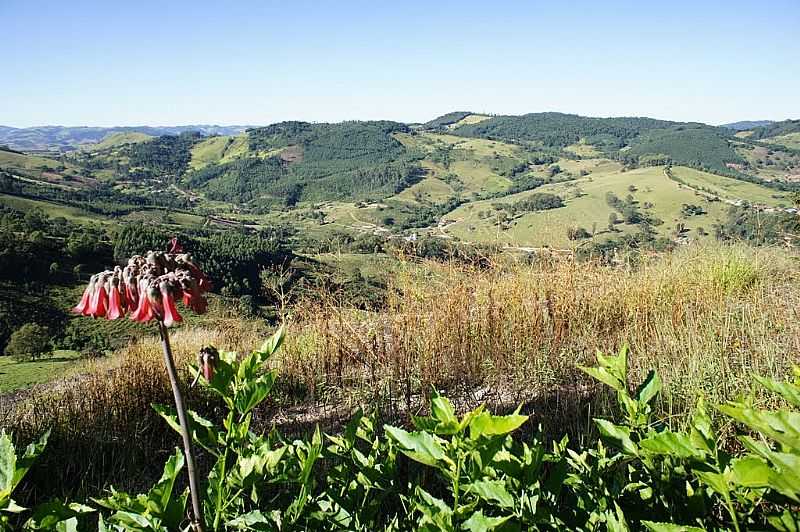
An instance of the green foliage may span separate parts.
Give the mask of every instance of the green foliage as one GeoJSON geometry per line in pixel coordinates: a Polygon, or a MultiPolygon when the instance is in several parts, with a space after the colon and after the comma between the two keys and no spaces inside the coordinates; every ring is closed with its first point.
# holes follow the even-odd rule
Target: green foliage
{"type": "Polygon", "coordinates": [[[9,523],[9,514],[17,514],[26,510],[13,501],[12,495],[36,459],[43,451],[46,445],[49,434],[45,433],[38,441],[29,445],[20,457],[16,452],[10,435],[1,429],[0,434],[0,530],[13,530],[9,523]]]}
{"type": "MultiPolygon", "coordinates": [[[[317,427],[309,438],[287,442],[276,432],[257,434],[250,429],[254,409],[268,399],[278,374],[267,367],[283,340],[282,330],[244,358],[229,352],[220,353],[210,382],[193,370],[210,392],[218,396],[225,408],[219,424],[190,411],[192,440],[205,451],[211,466],[202,488],[206,530],[358,530],[488,531],[525,530],[629,531],[764,530],[797,531],[800,521],[800,367],[789,382],[756,377],[756,383],[777,396],[787,407],[762,409],[746,398],[717,407],[720,414],[742,427],[740,453],[721,446],[708,408],[701,398],[685,430],[674,430],[653,417],[662,385],[657,373],[651,372],[636,387],[630,382],[627,346],[614,356],[597,352],[598,366],[579,368],[613,391],[620,416],[616,419],[595,419],[601,440],[586,446],[570,446],[566,439],[547,446],[535,439],[519,440],[511,435],[529,420],[519,409],[508,415],[493,415],[482,406],[459,416],[450,400],[433,391],[428,415],[411,417],[412,428],[384,425],[382,435],[375,428],[375,418],[358,411],[340,435],[323,436],[317,427]]],[[[184,460],[178,450],[166,463],[162,477],[148,492],[136,496],[113,490],[94,507],[52,501],[35,508],[25,525],[26,530],[76,530],[96,519],[101,530],[169,531],[185,527],[187,493],[175,489],[184,460]]],[[[10,494],[45,443],[32,446],[21,461],[16,459],[9,437],[1,435],[0,443],[0,510],[23,512],[10,501],[10,494]]],[[[155,406],[170,427],[180,430],[176,415],[170,408],[155,406]]]]}
{"type": "Polygon", "coordinates": [[[45,355],[51,350],[50,338],[50,334],[47,328],[35,323],[27,323],[11,334],[9,341],[5,349],[5,355],[14,357],[16,359],[21,360],[28,359],[33,360],[45,355]]]}
{"type": "Polygon", "coordinates": [[[522,200],[515,202],[513,205],[515,211],[526,212],[531,212],[559,208],[564,206],[564,201],[560,196],[549,193],[534,193],[522,200]]]}

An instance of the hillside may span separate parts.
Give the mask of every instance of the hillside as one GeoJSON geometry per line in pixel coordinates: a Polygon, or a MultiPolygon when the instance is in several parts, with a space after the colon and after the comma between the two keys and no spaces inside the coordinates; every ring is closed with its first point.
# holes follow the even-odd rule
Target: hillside
{"type": "MultiPolygon", "coordinates": [[[[56,159],[15,151],[0,151],[0,169],[14,176],[2,182],[7,203],[36,205],[72,219],[146,221],[162,218],[177,227],[198,227],[205,224],[268,228],[280,223],[298,230],[306,241],[325,241],[347,233],[348,238],[377,237],[383,240],[428,235],[444,240],[530,247],[580,248],[627,245],[663,246],[671,242],[714,239],[714,228],[728,223],[727,209],[736,204],[750,204],[759,209],[791,208],[791,192],[800,187],[800,153],[792,150],[795,132],[756,141],[734,135],[732,129],[643,118],[595,118],[553,113],[495,117],[456,111],[415,127],[388,121],[327,123],[284,122],[232,135],[205,136],[196,132],[150,137],[144,133],[129,131],[108,134],[102,141],[56,159]],[[529,199],[553,196],[564,205],[544,210],[531,207],[529,199]],[[615,206],[608,203],[609,192],[621,201],[615,206]],[[608,224],[613,213],[620,223],[608,224]]],[[[786,132],[786,124],[774,132],[786,132]]]]}
{"type": "Polygon", "coordinates": [[[85,144],[97,144],[110,135],[117,133],[138,133],[154,137],[164,135],[177,135],[187,132],[198,132],[204,135],[230,135],[244,131],[248,126],[186,125],[188,126],[144,126],[122,127],[85,127],[47,126],[23,128],[0,126],[0,145],[6,145],[14,149],[32,151],[67,151],[76,149],[85,144]]]}
{"type": "Polygon", "coordinates": [[[725,124],[721,124],[720,127],[731,129],[735,131],[741,131],[750,130],[758,127],[767,126],[775,122],[768,120],[758,120],[754,121],[741,121],[730,123],[725,124]]]}

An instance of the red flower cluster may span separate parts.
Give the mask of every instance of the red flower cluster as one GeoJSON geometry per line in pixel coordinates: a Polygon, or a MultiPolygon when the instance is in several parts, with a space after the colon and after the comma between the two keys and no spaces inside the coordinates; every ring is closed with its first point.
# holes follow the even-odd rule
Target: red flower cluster
{"type": "Polygon", "coordinates": [[[87,316],[117,319],[130,312],[133,320],[143,323],[155,319],[169,326],[182,320],[175,306],[175,299],[182,297],[183,303],[198,314],[204,313],[208,307],[204,294],[210,290],[211,284],[205,275],[194,263],[188,254],[180,253],[180,246],[173,242],[172,250],[179,253],[148,252],[146,256],[137,255],[129,259],[127,266],[105,271],[92,276],[79,304],[74,308],[74,312],[87,316]]]}

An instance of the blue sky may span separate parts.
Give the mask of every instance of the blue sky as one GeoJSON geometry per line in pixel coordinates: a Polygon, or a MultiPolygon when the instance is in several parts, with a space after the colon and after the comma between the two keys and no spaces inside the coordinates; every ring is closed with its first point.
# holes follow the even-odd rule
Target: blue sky
{"type": "Polygon", "coordinates": [[[320,121],[385,118],[403,121],[423,121],[452,110],[515,114],[543,111],[560,111],[595,116],[640,116],[719,123],[745,119],[800,118],[800,1],[580,2],[494,1],[250,1],[212,2],[173,0],[122,2],[0,0],[0,20],[3,28],[4,58],[0,76],[0,124],[18,126],[53,124],[70,125],[264,124],[289,119],[320,121]]]}

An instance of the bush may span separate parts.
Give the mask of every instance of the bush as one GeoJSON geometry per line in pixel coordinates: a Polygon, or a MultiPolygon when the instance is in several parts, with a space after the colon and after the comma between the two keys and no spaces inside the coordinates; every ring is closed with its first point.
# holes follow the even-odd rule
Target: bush
{"type": "Polygon", "coordinates": [[[22,326],[11,335],[9,342],[5,350],[6,355],[19,359],[29,359],[34,360],[44,355],[50,351],[50,337],[48,329],[36,323],[29,323],[22,326]]]}

